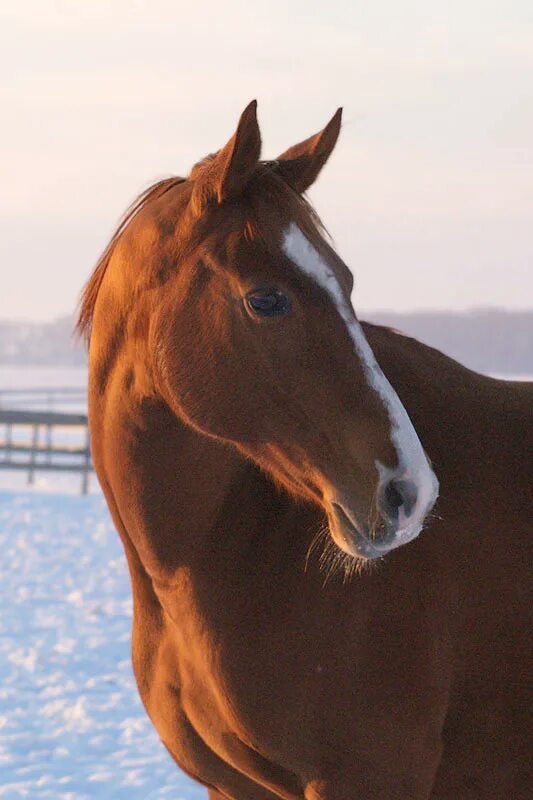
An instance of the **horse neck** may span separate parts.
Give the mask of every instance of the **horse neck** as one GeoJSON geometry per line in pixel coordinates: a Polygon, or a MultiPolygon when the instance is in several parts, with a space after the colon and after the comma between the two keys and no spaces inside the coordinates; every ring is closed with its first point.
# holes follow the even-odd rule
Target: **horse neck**
{"type": "Polygon", "coordinates": [[[508,492],[511,485],[514,498],[519,496],[533,512],[533,488],[530,476],[533,447],[533,384],[500,381],[475,373],[429,346],[385,328],[364,323],[365,332],[379,362],[406,407],[424,446],[433,462],[441,484],[441,493],[454,498],[455,514],[461,514],[473,495],[491,497],[490,508],[499,503],[503,513],[511,513],[508,492]]]}

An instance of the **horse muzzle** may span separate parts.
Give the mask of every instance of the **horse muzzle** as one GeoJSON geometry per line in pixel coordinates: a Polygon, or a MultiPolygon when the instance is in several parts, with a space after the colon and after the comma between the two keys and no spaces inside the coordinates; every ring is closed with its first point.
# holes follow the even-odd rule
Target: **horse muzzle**
{"type": "Polygon", "coordinates": [[[391,477],[381,482],[376,495],[376,507],[372,515],[373,521],[364,521],[355,513],[346,497],[332,497],[328,505],[328,517],[331,536],[340,549],[352,556],[366,560],[370,560],[382,557],[390,551],[406,544],[416,538],[420,533],[438,495],[438,481],[429,466],[423,482],[419,482],[406,475],[391,477]]]}

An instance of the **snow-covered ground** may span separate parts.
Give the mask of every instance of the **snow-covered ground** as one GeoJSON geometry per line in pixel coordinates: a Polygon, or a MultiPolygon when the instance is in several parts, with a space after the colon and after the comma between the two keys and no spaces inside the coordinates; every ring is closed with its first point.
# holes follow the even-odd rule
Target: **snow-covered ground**
{"type": "Polygon", "coordinates": [[[52,475],[47,494],[37,488],[30,491],[0,490],[0,798],[7,800],[18,798],[65,800],[149,800],[205,798],[206,793],[178,770],[153,730],[138,699],[129,656],[131,615],[130,586],[121,545],[112,525],[102,496],[97,492],[88,496],[51,492],[56,480],[52,475]]]}

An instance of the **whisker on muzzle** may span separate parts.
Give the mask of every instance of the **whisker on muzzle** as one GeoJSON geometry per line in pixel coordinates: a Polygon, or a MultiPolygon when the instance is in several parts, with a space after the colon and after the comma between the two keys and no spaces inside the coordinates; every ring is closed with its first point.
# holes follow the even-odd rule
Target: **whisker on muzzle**
{"type": "Polygon", "coordinates": [[[308,571],[310,560],[314,554],[318,553],[317,561],[319,570],[323,575],[322,587],[325,588],[328,583],[340,574],[343,584],[347,583],[355,576],[360,574],[369,567],[369,562],[362,558],[348,554],[341,550],[332,538],[327,520],[319,528],[313,538],[307,551],[304,566],[304,572],[308,571]]]}

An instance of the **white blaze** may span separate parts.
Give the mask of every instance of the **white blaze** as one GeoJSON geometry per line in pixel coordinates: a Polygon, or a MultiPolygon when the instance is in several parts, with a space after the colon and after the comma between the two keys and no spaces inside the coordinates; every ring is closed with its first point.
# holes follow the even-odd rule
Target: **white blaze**
{"type": "Polygon", "coordinates": [[[346,298],[333,271],[294,222],[284,234],[282,247],[285,253],[297,266],[300,270],[316,282],[331,298],[346,326],[357,354],[362,363],[368,383],[380,397],[387,411],[391,427],[391,438],[396,450],[399,464],[398,471],[392,470],[376,461],[376,466],[382,480],[395,476],[409,478],[416,483],[418,494],[416,506],[405,526],[400,525],[397,535],[397,545],[405,543],[420,533],[420,524],[428,508],[436,498],[438,490],[438,482],[429,464],[417,434],[407,413],[398,396],[378,364],[372,350],[356,317],[351,304],[346,298]]]}

